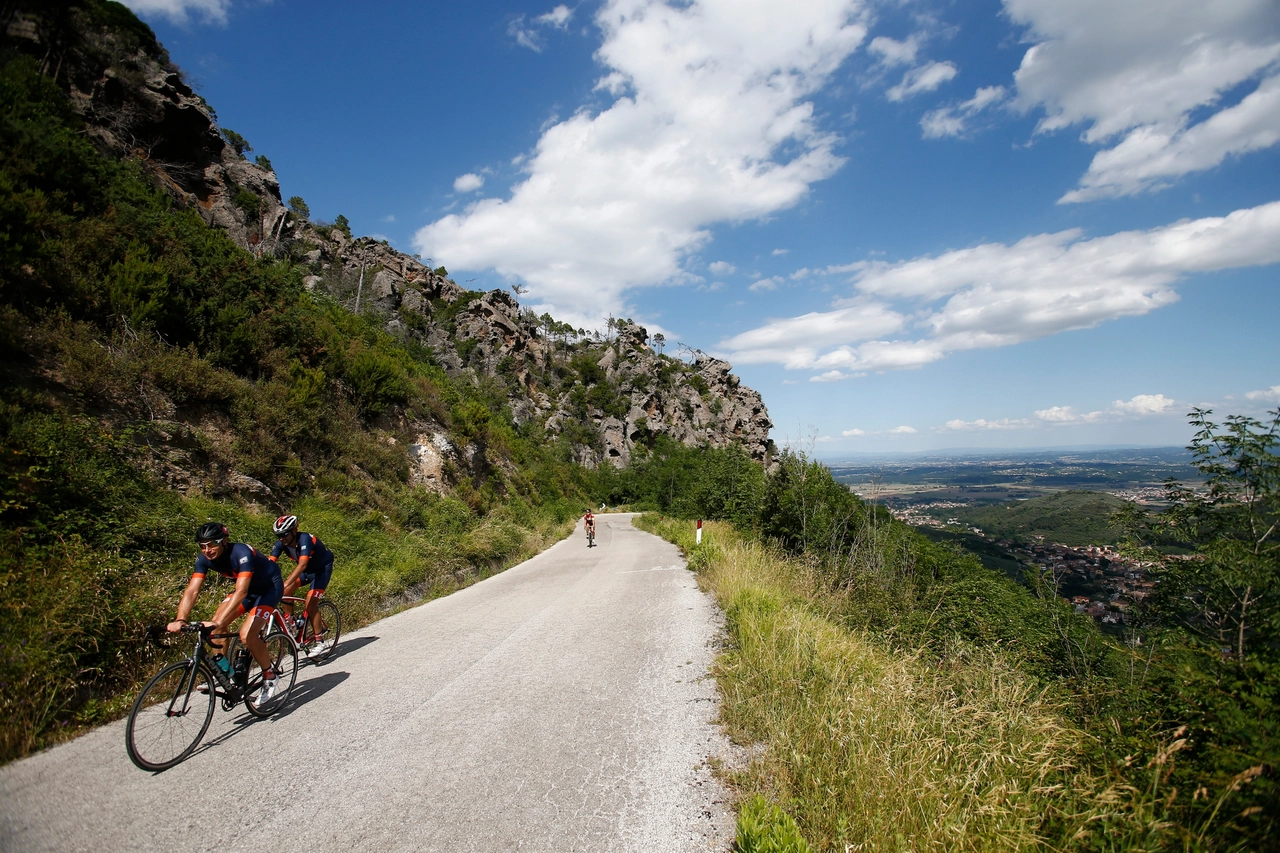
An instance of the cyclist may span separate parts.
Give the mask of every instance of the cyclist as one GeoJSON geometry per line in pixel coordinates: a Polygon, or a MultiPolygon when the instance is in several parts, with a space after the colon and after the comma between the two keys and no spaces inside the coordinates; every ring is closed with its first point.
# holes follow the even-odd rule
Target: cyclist
{"type": "MultiPolygon", "coordinates": [[[[226,633],[229,625],[239,616],[246,613],[251,615],[242,624],[239,634],[241,640],[262,669],[263,684],[257,702],[263,703],[269,700],[275,691],[276,677],[265,645],[259,635],[264,621],[283,595],[283,584],[278,566],[248,544],[231,542],[227,527],[214,521],[199,526],[195,536],[200,552],[196,557],[194,571],[178,606],[175,619],[166,628],[171,633],[179,631],[193,608],[199,592],[210,569],[235,581],[235,589],[223,599],[211,621],[203,623],[214,627],[216,633],[226,633]]],[[[231,675],[231,662],[225,658],[227,639],[213,641],[218,651],[212,661],[224,675],[231,675]]]]}
{"type": "MultiPolygon", "coordinates": [[[[273,548],[269,559],[275,563],[283,553],[294,560],[297,566],[284,582],[284,595],[291,595],[305,582],[311,586],[306,598],[305,613],[306,619],[312,623],[312,631],[317,635],[321,635],[323,631],[318,609],[319,602],[323,597],[333,570],[334,556],[315,535],[298,531],[298,518],[292,514],[276,518],[273,529],[278,539],[273,548]]],[[[326,639],[311,652],[320,655],[327,651],[329,640],[326,639]]]]}
{"type": "Polygon", "coordinates": [[[595,532],[595,523],[594,516],[590,508],[588,507],[584,516],[584,528],[587,535],[588,535],[589,544],[595,532]]]}

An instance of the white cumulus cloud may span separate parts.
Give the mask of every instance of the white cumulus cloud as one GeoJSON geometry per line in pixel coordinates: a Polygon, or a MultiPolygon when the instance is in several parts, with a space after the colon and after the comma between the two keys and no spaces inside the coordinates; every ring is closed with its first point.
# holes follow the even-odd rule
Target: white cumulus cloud
{"type": "Polygon", "coordinates": [[[1174,400],[1167,398],[1162,394],[1154,395],[1137,395],[1127,401],[1116,400],[1112,405],[1112,411],[1124,415],[1141,416],[1164,413],[1176,404],[1174,400]]]}
{"type": "Polygon", "coordinates": [[[736,271],[736,266],[731,263],[724,261],[714,261],[709,266],[709,271],[716,275],[726,275],[731,274],[736,271]]]}
{"type": "Polygon", "coordinates": [[[230,7],[230,0],[123,0],[124,5],[143,18],[153,15],[159,15],[167,18],[176,24],[182,25],[189,22],[191,13],[198,15],[204,22],[225,25],[227,21],[227,14],[230,7]]]}
{"type": "Polygon", "coordinates": [[[792,369],[860,371],[920,367],[953,352],[1011,345],[1075,329],[1088,328],[1119,317],[1142,315],[1177,300],[1173,284],[1188,274],[1280,262],[1280,201],[1218,217],[1186,220],[1146,231],[1132,231],[1088,239],[1078,230],[1030,236],[1012,245],[994,243],[896,263],[869,261],[830,268],[851,274],[856,295],[836,300],[832,310],[775,320],[722,341],[718,347],[738,363],[778,362],[792,369]]]}
{"type": "Polygon", "coordinates": [[[1006,13],[1017,24],[1025,26],[1034,45],[1027,51],[1015,76],[1017,107],[1044,111],[1036,132],[1045,133],[1081,125],[1083,141],[1102,146],[1077,188],[1063,196],[1062,202],[1078,202],[1157,189],[1184,174],[1212,168],[1226,159],[1277,144],[1280,132],[1280,2],[1266,0],[1004,0],[1006,13]],[[1227,95],[1244,86],[1246,95],[1234,104],[1227,95]]]}
{"type": "Polygon", "coordinates": [[[1280,385],[1276,385],[1266,389],[1250,391],[1245,394],[1246,398],[1250,400],[1276,402],[1280,402],[1280,385]]]}
{"type": "Polygon", "coordinates": [[[468,173],[462,175],[455,179],[453,186],[455,191],[463,193],[468,193],[477,190],[482,187],[485,181],[484,177],[475,173],[468,173]]]}
{"type": "Polygon", "coordinates": [[[1090,423],[1095,422],[1101,418],[1103,413],[1099,411],[1080,413],[1070,406],[1055,406],[1042,410],[1038,410],[1033,414],[1042,422],[1063,424],[1072,423],[1090,423]]]}
{"type": "Polygon", "coordinates": [[[623,311],[626,289],[663,283],[679,277],[684,259],[710,241],[709,225],[756,219],[795,205],[814,183],[832,174],[843,162],[833,151],[837,139],[816,125],[811,97],[867,34],[860,0],[815,0],[794,6],[765,0],[699,0],[681,4],[646,0],[609,0],[595,17],[605,39],[596,56],[606,70],[601,79],[619,79],[627,85],[606,91],[626,92],[597,113],[585,109],[547,128],[523,166],[527,176],[506,199],[489,198],[423,227],[415,236],[415,248],[455,269],[489,269],[525,283],[548,310],[569,310],[588,301],[602,313],[623,311]]]}

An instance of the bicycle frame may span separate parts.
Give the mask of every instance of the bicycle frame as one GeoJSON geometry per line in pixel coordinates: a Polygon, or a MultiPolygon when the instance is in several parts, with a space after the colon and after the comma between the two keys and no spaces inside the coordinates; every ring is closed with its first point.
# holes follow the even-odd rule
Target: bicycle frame
{"type": "MultiPolygon", "coordinates": [[[[227,693],[219,676],[227,677],[215,667],[205,662],[208,655],[205,647],[212,647],[212,639],[227,639],[237,635],[233,633],[213,634],[213,628],[199,623],[191,623],[179,630],[183,633],[193,633],[197,635],[195,649],[186,659],[188,665],[188,674],[184,679],[185,684],[175,695],[171,701],[167,716],[186,714],[190,701],[190,696],[196,682],[195,673],[202,664],[216,675],[213,681],[215,696],[233,703],[239,701],[243,695],[243,685],[237,684],[233,675],[227,679],[232,685],[233,693],[227,693]],[[181,712],[174,712],[174,705],[181,696],[183,705],[181,712]]],[[[158,642],[158,638],[153,635],[152,640],[158,642]]]]}
{"type": "MultiPolygon", "coordinates": [[[[276,620],[278,626],[292,637],[297,645],[301,648],[306,638],[310,619],[305,619],[301,625],[295,627],[294,620],[300,615],[299,608],[303,608],[304,614],[307,601],[307,597],[287,595],[283,596],[279,604],[274,608],[272,618],[276,620]],[[293,618],[284,615],[279,607],[287,603],[294,608],[293,618]]],[[[320,602],[326,598],[317,598],[317,608],[320,602]]]]}

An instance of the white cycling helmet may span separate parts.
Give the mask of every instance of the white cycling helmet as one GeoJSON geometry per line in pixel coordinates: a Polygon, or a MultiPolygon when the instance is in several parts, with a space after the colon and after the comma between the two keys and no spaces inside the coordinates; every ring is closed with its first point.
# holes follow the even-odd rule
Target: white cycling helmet
{"type": "Polygon", "coordinates": [[[285,515],[277,518],[273,526],[273,530],[277,537],[284,537],[297,530],[298,520],[296,516],[292,515],[285,515]]]}

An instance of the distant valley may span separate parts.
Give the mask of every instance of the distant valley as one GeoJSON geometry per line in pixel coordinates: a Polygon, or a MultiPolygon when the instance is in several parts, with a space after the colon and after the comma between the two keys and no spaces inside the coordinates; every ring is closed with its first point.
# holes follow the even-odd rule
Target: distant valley
{"type": "Polygon", "coordinates": [[[1188,452],[1181,448],[1145,448],[1127,450],[1047,451],[982,455],[954,454],[872,459],[864,463],[831,465],[837,479],[865,498],[885,504],[896,517],[937,541],[952,541],[976,555],[989,568],[1026,583],[1038,576],[1079,612],[1090,616],[1105,629],[1117,630],[1126,624],[1129,610],[1150,592],[1143,565],[1113,551],[1122,534],[1109,520],[1128,501],[1154,509],[1164,507],[1163,482],[1171,477],[1188,484],[1199,480],[1188,452]]]}

